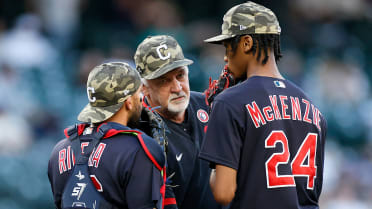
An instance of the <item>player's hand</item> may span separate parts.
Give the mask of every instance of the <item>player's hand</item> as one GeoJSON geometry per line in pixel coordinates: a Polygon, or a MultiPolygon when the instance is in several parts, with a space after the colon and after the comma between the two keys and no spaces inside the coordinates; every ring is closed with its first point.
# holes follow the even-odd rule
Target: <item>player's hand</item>
{"type": "Polygon", "coordinates": [[[233,76],[227,66],[226,64],[223,69],[218,80],[214,80],[212,81],[210,77],[209,80],[209,88],[204,91],[205,97],[205,101],[207,105],[211,107],[211,105],[215,97],[224,90],[234,85],[235,85],[235,80],[233,76]]]}

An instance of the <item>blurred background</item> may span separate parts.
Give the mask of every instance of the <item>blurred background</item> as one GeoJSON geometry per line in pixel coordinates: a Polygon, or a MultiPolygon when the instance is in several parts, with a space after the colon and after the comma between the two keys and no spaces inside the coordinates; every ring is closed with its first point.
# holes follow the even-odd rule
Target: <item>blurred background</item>
{"type": "MultiPolygon", "coordinates": [[[[190,84],[192,90],[203,91],[207,86],[209,77],[217,78],[223,66],[224,47],[203,43],[204,39],[220,33],[223,15],[229,8],[245,1],[229,0],[107,0],[103,1],[75,0],[0,0],[0,209],[27,209],[54,208],[51,191],[47,176],[47,164],[51,150],[58,140],[63,139],[63,128],[77,122],[76,116],[87,102],[85,85],[88,73],[94,66],[107,61],[126,61],[134,65],[133,56],[137,46],[147,35],[166,34],[174,36],[183,48],[186,57],[195,61],[190,67],[190,84]]],[[[281,42],[283,57],[279,64],[281,72],[288,78],[303,88],[313,99],[327,119],[329,128],[327,142],[324,182],[320,205],[324,209],[363,209],[372,208],[372,96],[371,92],[372,66],[372,0],[266,0],[257,2],[269,7],[276,13],[282,28],[281,42]]]]}

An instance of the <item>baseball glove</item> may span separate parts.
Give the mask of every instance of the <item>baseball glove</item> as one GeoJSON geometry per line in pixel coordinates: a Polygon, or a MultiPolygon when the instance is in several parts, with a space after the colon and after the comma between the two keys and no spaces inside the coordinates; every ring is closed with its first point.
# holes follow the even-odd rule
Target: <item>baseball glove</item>
{"type": "Polygon", "coordinates": [[[146,133],[154,138],[162,148],[165,154],[166,154],[167,150],[167,140],[166,133],[167,129],[166,125],[160,115],[155,111],[154,111],[149,107],[144,107],[142,111],[141,118],[141,123],[145,122],[147,127],[142,127],[146,133]]]}
{"type": "Polygon", "coordinates": [[[213,82],[210,76],[209,81],[209,88],[204,91],[205,97],[205,101],[207,105],[211,107],[211,105],[215,97],[224,90],[234,85],[235,85],[235,80],[233,76],[226,65],[225,65],[218,79],[219,80],[213,80],[213,82]]]}

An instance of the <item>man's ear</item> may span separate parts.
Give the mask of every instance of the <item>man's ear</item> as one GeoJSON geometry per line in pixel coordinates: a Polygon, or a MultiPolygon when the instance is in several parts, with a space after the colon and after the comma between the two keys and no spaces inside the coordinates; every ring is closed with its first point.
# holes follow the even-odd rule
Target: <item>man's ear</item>
{"type": "Polygon", "coordinates": [[[246,35],[241,38],[241,42],[244,52],[247,53],[252,49],[253,45],[253,40],[251,36],[250,35],[246,35]]]}
{"type": "Polygon", "coordinates": [[[133,99],[131,95],[129,98],[128,97],[124,103],[125,108],[128,110],[132,110],[134,104],[133,103],[133,99]]]}
{"type": "Polygon", "coordinates": [[[149,98],[149,87],[147,85],[143,84],[142,87],[142,91],[143,95],[147,98],[149,98]]]}

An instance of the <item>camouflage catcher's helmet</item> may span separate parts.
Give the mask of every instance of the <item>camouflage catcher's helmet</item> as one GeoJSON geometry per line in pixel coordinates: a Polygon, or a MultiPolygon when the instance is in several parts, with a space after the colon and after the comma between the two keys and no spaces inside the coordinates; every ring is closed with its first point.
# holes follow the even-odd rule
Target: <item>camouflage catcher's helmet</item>
{"type": "Polygon", "coordinates": [[[78,117],[78,121],[93,123],[98,123],[106,120],[113,116],[122,106],[125,100],[136,92],[139,88],[141,84],[140,76],[137,71],[132,68],[126,63],[116,62],[105,63],[96,67],[90,72],[87,83],[87,93],[89,102],[81,112],[78,117]]]}
{"type": "Polygon", "coordinates": [[[178,43],[173,37],[165,35],[161,35],[157,36],[150,36],[146,38],[143,42],[139,44],[134,57],[137,71],[140,73],[141,77],[147,79],[147,80],[154,79],[176,68],[189,65],[193,63],[193,61],[185,58],[183,54],[182,50],[178,43]]]}
{"type": "Polygon", "coordinates": [[[281,30],[279,23],[274,13],[269,9],[263,6],[253,2],[249,1],[247,2],[233,7],[223,16],[222,34],[205,40],[205,42],[220,44],[225,40],[232,38],[238,35],[253,34],[280,34],[281,30]]]}

